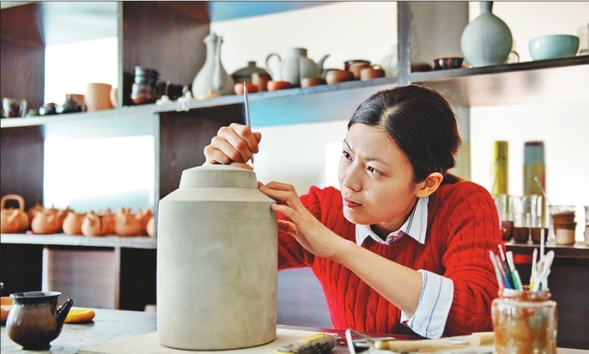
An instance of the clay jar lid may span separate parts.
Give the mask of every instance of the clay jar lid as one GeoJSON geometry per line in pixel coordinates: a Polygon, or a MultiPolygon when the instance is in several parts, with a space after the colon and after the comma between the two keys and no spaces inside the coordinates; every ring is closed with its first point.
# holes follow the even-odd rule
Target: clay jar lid
{"type": "Polygon", "coordinates": [[[239,167],[228,165],[205,165],[187,169],[182,172],[179,188],[249,188],[258,189],[257,180],[254,172],[246,168],[239,167]]]}

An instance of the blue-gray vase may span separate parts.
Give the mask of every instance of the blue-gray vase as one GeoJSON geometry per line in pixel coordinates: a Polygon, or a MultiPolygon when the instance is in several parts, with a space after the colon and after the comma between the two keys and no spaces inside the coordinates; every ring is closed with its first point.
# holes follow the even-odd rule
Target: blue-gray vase
{"type": "Polygon", "coordinates": [[[481,14],[466,26],[461,37],[461,49],[464,57],[471,67],[477,67],[501,64],[505,62],[511,50],[512,44],[512,35],[508,26],[499,18],[492,13],[493,1],[485,1],[480,3],[481,14]]]}

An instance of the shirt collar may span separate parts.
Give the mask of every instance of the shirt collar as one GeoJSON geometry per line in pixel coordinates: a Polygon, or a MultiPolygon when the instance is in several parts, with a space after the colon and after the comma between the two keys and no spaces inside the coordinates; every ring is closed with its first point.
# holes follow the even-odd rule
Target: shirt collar
{"type": "Polygon", "coordinates": [[[387,236],[386,240],[382,240],[371,228],[370,225],[356,225],[356,243],[361,246],[365,239],[369,237],[381,244],[390,244],[402,236],[407,235],[411,237],[423,245],[425,241],[427,230],[428,206],[429,197],[424,198],[419,198],[415,206],[407,219],[400,229],[392,232],[387,236]]]}

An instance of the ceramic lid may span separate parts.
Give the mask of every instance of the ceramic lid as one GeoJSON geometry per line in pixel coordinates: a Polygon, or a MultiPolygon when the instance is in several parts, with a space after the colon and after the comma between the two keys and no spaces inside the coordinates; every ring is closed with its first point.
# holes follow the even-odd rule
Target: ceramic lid
{"type": "Polygon", "coordinates": [[[183,171],[180,182],[180,188],[251,188],[258,189],[257,180],[254,172],[245,168],[228,165],[222,165],[207,165],[190,168],[183,171]]]}

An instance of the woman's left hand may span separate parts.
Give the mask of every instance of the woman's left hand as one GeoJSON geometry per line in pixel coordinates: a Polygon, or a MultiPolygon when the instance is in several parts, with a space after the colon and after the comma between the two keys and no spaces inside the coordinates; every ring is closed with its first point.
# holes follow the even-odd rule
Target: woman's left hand
{"type": "Polygon", "coordinates": [[[341,243],[346,241],[334,233],[326,227],[312,214],[307,210],[301,202],[293,186],[277,182],[271,182],[265,185],[258,181],[261,192],[278,201],[278,204],[273,204],[272,209],[283,214],[292,221],[278,220],[278,226],[279,230],[289,234],[296,238],[301,245],[310,252],[319,257],[334,259],[341,243]]]}

